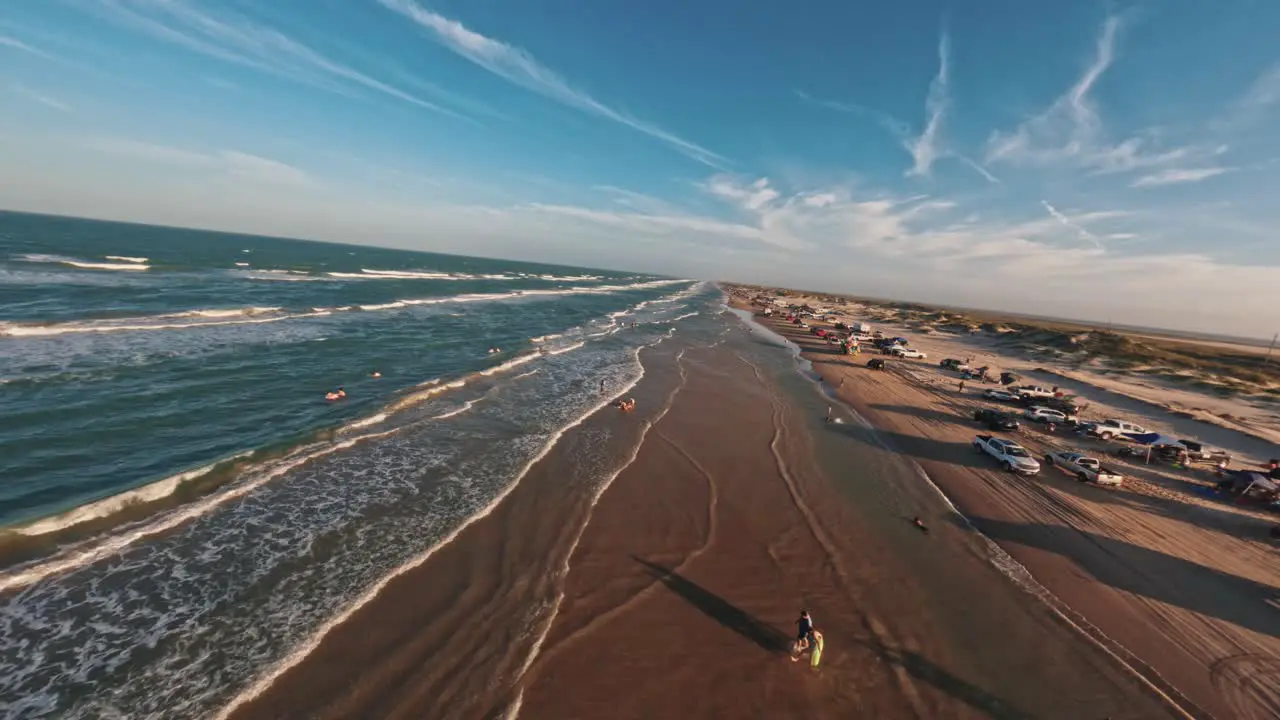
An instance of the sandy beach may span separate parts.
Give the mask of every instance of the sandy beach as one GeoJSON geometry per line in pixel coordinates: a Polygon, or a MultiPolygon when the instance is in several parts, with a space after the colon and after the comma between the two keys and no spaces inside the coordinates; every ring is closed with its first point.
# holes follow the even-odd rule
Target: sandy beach
{"type": "Polygon", "coordinates": [[[956,522],[946,502],[894,448],[900,431],[880,432],[843,415],[837,423],[823,421],[830,401],[797,372],[789,349],[731,320],[715,346],[667,343],[642,354],[646,375],[629,394],[638,400],[634,414],[606,408],[570,430],[495,509],[384,589],[320,639],[318,646],[231,709],[230,717],[646,718],[650,717],[1121,718],[1181,717],[1163,696],[999,570],[987,542],[956,522]],[[811,610],[828,644],[819,670],[787,660],[794,619],[802,607],[811,610]],[[583,488],[575,479],[588,456],[617,469],[607,481],[583,488]],[[925,534],[909,522],[918,514],[932,526],[925,534]]]}
{"type": "MultiPolygon", "coordinates": [[[[773,321],[775,328],[805,349],[820,374],[852,408],[890,436],[901,451],[916,460],[978,530],[998,543],[1049,591],[1051,601],[1193,715],[1226,718],[1271,718],[1280,714],[1280,694],[1276,690],[1280,667],[1280,563],[1267,536],[1267,520],[1227,505],[1171,494],[1138,479],[1117,490],[1080,485],[1067,475],[1046,471],[1031,479],[1000,472],[968,446],[978,429],[969,419],[973,408],[988,405],[975,398],[982,386],[962,394],[957,385],[935,379],[936,362],[893,360],[888,372],[872,372],[863,367],[868,356],[841,357],[804,330],[773,321]]],[[[1072,446],[1072,440],[1032,431],[1018,439],[1036,454],[1051,448],[1072,446]]]]}

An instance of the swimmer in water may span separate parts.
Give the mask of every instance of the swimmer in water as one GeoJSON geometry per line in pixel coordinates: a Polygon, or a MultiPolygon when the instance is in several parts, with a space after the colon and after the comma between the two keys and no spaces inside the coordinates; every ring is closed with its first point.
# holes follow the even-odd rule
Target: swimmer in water
{"type": "Polygon", "coordinates": [[[929,528],[926,526],[921,518],[917,516],[913,519],[913,523],[917,528],[926,533],[929,533],[929,528]]]}
{"type": "Polygon", "coordinates": [[[376,370],[371,373],[370,377],[376,379],[381,378],[382,374],[378,371],[376,370]]]}
{"type": "Polygon", "coordinates": [[[345,398],[346,394],[344,389],[341,385],[337,389],[337,395],[341,398],[345,398]]]}

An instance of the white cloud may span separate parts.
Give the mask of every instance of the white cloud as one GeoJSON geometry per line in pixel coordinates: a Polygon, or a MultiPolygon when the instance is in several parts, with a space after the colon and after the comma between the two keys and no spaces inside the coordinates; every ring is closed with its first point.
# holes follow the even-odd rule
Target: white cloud
{"type": "Polygon", "coordinates": [[[378,0],[383,6],[406,17],[425,30],[432,39],[467,60],[512,83],[555,100],[567,106],[614,121],[664,142],[691,158],[719,170],[727,161],[721,156],[645,121],[640,120],[604,104],[585,92],[572,87],[564,78],[540,63],[527,51],[470,30],[461,23],[424,8],[410,0],[378,0]]]}
{"type": "Polygon", "coordinates": [[[1115,60],[1115,46],[1121,23],[1117,17],[1108,17],[1098,36],[1094,59],[1074,85],[1040,113],[1020,124],[1011,132],[994,131],[987,142],[986,162],[1033,166],[1072,165],[1099,173],[1117,173],[1166,165],[1171,163],[1214,154],[1213,150],[1197,147],[1155,148],[1150,137],[1131,137],[1113,145],[1107,138],[1103,122],[1091,94],[1099,80],[1115,60]]]}
{"type": "Polygon", "coordinates": [[[70,112],[72,108],[67,104],[57,99],[42,93],[38,92],[20,84],[14,84],[12,88],[14,92],[36,102],[51,108],[64,112],[70,112]]]}
{"type": "Polygon", "coordinates": [[[732,202],[749,211],[758,212],[780,196],[778,191],[770,187],[768,178],[761,178],[744,187],[736,183],[730,176],[721,175],[714,177],[706,183],[705,187],[708,192],[715,196],[732,202]]]}
{"type": "Polygon", "coordinates": [[[1233,168],[1217,167],[1208,168],[1180,169],[1165,170],[1143,176],[1134,181],[1131,186],[1136,188],[1151,187],[1197,182],[1229,172],[1233,168]]]}
{"type": "Polygon", "coordinates": [[[933,163],[942,152],[940,134],[943,120],[949,104],[949,36],[945,31],[940,37],[938,49],[939,61],[938,73],[931,82],[926,100],[926,120],[924,128],[919,136],[914,138],[905,138],[904,142],[914,161],[908,175],[928,175],[933,163]]]}
{"type": "Polygon", "coordinates": [[[1061,212],[1045,200],[1041,200],[1041,204],[1050,215],[1063,226],[1076,232],[1080,238],[1088,241],[1098,248],[1102,247],[1100,239],[1071,218],[1061,212]]]}
{"type": "Polygon", "coordinates": [[[132,28],[164,41],[228,62],[256,69],[277,76],[333,92],[348,94],[350,86],[366,89],[423,108],[461,118],[459,113],[394,86],[325,56],[279,31],[225,11],[219,15],[202,11],[185,0],[97,0],[91,7],[112,21],[132,28]]]}
{"type": "Polygon", "coordinates": [[[307,173],[293,166],[267,158],[234,150],[220,150],[212,152],[205,152],[121,138],[93,138],[82,143],[90,149],[145,162],[203,172],[210,175],[220,175],[257,184],[277,186],[292,185],[304,185],[312,181],[307,173]]]}
{"type": "Polygon", "coordinates": [[[956,158],[979,174],[990,183],[996,184],[1000,184],[1001,180],[989,171],[986,167],[966,156],[958,154],[954,154],[956,158]]]}
{"type": "Polygon", "coordinates": [[[9,48],[50,60],[57,60],[56,56],[19,40],[10,36],[0,35],[0,47],[9,48]]]}
{"type": "Polygon", "coordinates": [[[1280,62],[1267,69],[1253,84],[1239,103],[1244,106],[1254,108],[1264,108],[1280,103],[1280,62]]]}

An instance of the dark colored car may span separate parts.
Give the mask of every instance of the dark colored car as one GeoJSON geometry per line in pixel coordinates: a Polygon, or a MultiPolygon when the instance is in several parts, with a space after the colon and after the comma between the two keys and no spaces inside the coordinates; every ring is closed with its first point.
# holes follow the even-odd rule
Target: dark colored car
{"type": "Polygon", "coordinates": [[[881,358],[874,358],[868,361],[867,366],[869,369],[878,370],[884,370],[886,365],[885,360],[881,358]]]}
{"type": "Polygon", "coordinates": [[[1021,428],[1017,418],[1012,414],[995,408],[981,408],[974,411],[974,420],[984,424],[991,430],[1017,431],[1021,428]]]}

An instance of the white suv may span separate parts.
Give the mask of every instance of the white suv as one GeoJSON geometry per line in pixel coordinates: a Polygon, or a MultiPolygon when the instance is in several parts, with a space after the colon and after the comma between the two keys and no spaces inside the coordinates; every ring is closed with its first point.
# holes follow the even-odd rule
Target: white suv
{"type": "Polygon", "coordinates": [[[901,358],[923,359],[927,359],[927,354],[916,350],[899,346],[892,349],[892,353],[901,358]]]}
{"type": "Polygon", "coordinates": [[[1033,406],[1023,412],[1023,417],[1029,420],[1042,423],[1069,424],[1076,422],[1076,418],[1054,409],[1037,406],[1033,406]]]}

